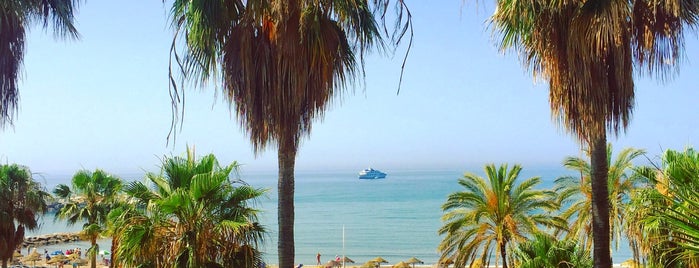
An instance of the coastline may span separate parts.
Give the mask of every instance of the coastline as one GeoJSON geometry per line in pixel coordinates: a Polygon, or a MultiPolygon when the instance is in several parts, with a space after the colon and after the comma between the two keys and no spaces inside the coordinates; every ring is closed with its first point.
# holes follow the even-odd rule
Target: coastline
{"type": "Polygon", "coordinates": [[[22,248],[26,248],[44,246],[58,244],[67,244],[72,242],[83,241],[80,237],[78,232],[59,232],[57,233],[44,234],[42,235],[25,237],[22,248]]]}
{"type": "MultiPolygon", "coordinates": [[[[414,256],[427,263],[426,267],[432,267],[438,262],[439,254],[436,249],[442,238],[436,233],[442,223],[440,219],[442,215],[441,206],[449,193],[453,192],[456,179],[461,176],[462,170],[412,171],[395,170],[390,172],[386,180],[358,180],[355,172],[300,172],[296,174],[295,219],[296,265],[302,263],[306,267],[315,267],[316,254],[321,253],[325,261],[336,255],[346,255],[358,263],[347,267],[359,266],[368,260],[381,256],[389,261],[383,268],[414,256]]],[[[276,189],[277,177],[275,173],[244,176],[247,182],[256,187],[271,189],[268,195],[260,200],[256,207],[260,210],[259,221],[269,232],[260,246],[264,261],[270,264],[278,263],[277,248],[277,199],[276,189]]],[[[43,234],[61,232],[79,232],[82,228],[82,224],[69,225],[64,220],[56,220],[51,212],[43,216],[40,229],[28,232],[27,236],[38,236],[43,234]]],[[[542,176],[541,188],[553,188],[553,179],[566,172],[555,169],[527,169],[520,175],[525,177],[542,176]]],[[[631,251],[627,249],[625,240],[620,240],[618,249],[612,251],[614,263],[620,263],[632,257],[631,251]]],[[[47,245],[48,249],[89,248],[89,242],[77,241],[62,245],[47,245]]],[[[110,239],[99,240],[100,249],[110,249],[110,239]]],[[[49,179],[53,184],[68,183],[57,178],[49,179]]]]}
{"type": "MultiPolygon", "coordinates": [[[[28,253],[33,249],[38,249],[40,253],[45,249],[52,253],[56,249],[61,250],[73,248],[77,245],[83,245],[83,249],[89,248],[87,241],[81,240],[77,232],[59,232],[26,237],[22,249],[22,253],[28,253]]],[[[448,267],[434,263],[426,263],[424,264],[411,264],[410,267],[419,268],[431,268],[448,267]]],[[[615,268],[635,268],[627,259],[622,262],[616,262],[611,266],[615,268]]],[[[354,263],[346,263],[344,268],[359,268],[367,261],[359,259],[354,263]]],[[[295,265],[303,264],[303,268],[324,268],[330,266],[322,265],[307,265],[302,262],[295,265]]],[[[391,268],[397,263],[405,260],[394,260],[395,263],[383,264],[377,268],[391,268]]],[[[37,261],[38,267],[53,267],[53,265],[47,264],[43,261],[37,261]]],[[[269,263],[264,267],[273,268],[279,268],[278,264],[269,263]]],[[[102,264],[99,256],[97,267],[104,268],[108,266],[102,264]]],[[[109,239],[100,239],[101,244],[105,244],[109,239]]],[[[89,267],[89,264],[81,264],[77,267],[89,267]]],[[[502,266],[491,265],[487,268],[498,268],[502,266]]],[[[403,256],[407,260],[411,256],[403,256]]],[[[396,253],[394,256],[400,255],[396,253]]]]}

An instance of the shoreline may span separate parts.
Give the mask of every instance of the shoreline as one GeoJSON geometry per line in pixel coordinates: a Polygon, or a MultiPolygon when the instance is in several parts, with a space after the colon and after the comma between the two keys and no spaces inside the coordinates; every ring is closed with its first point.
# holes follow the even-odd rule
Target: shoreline
{"type": "MultiPolygon", "coordinates": [[[[33,248],[46,247],[52,247],[52,248],[65,246],[73,244],[76,242],[86,241],[79,238],[79,232],[57,232],[55,233],[51,233],[25,237],[25,241],[22,246],[22,249],[26,249],[28,251],[33,248]]],[[[446,267],[443,265],[439,265],[436,263],[429,263],[425,264],[415,264],[414,268],[427,268],[446,267]]],[[[613,263],[612,267],[617,268],[632,268],[635,267],[629,264],[629,259],[619,263],[613,263]]],[[[354,263],[346,263],[344,268],[358,268],[363,265],[364,262],[358,262],[354,263]]],[[[324,265],[308,265],[304,264],[303,267],[308,268],[324,268],[328,266],[324,265]]],[[[392,263],[393,264],[383,264],[378,267],[380,268],[391,268],[396,264],[392,263]]],[[[279,268],[278,264],[268,263],[265,267],[274,268],[279,268]]],[[[489,265],[489,268],[497,268],[502,266],[489,265]]],[[[108,267],[102,265],[98,262],[98,267],[108,267]]],[[[78,267],[88,267],[83,264],[78,267]]],[[[404,259],[407,259],[411,256],[408,256],[404,259]]],[[[36,263],[45,263],[44,261],[36,263]]],[[[53,266],[47,265],[48,268],[53,266]]],[[[412,263],[410,266],[413,267],[412,263]]]]}
{"type": "MultiPolygon", "coordinates": [[[[63,248],[64,246],[75,245],[76,242],[85,242],[86,240],[81,239],[78,232],[56,232],[30,236],[25,237],[25,240],[20,249],[26,249],[27,253],[33,248],[37,248],[41,247],[46,248],[63,248]]],[[[635,267],[628,262],[631,260],[623,260],[625,261],[613,263],[612,267],[617,268],[631,268],[635,267]]],[[[414,267],[419,268],[446,267],[431,262],[426,264],[415,264],[414,267]]],[[[345,268],[359,268],[365,262],[359,262],[355,263],[349,263],[345,264],[345,268]]],[[[310,268],[323,268],[328,266],[322,265],[308,265],[304,264],[303,267],[310,268]]],[[[266,267],[273,268],[279,268],[277,264],[267,262],[266,267]]],[[[383,264],[378,268],[392,268],[393,264],[383,264]]],[[[501,266],[492,265],[488,268],[497,268],[501,266]]],[[[406,256],[405,259],[411,258],[410,256],[406,256]]],[[[99,263],[97,267],[101,267],[99,263]]],[[[103,238],[99,240],[105,240],[103,238]]],[[[412,263],[410,266],[413,267],[412,263]]]]}
{"type": "Polygon", "coordinates": [[[24,248],[52,245],[68,244],[74,242],[83,241],[80,237],[78,232],[60,232],[56,233],[44,234],[36,236],[28,236],[24,238],[24,241],[21,247],[24,248]]]}

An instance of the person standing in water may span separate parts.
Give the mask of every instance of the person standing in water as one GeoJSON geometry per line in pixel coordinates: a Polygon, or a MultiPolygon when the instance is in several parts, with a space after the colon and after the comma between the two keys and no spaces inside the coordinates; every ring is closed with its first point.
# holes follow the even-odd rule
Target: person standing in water
{"type": "Polygon", "coordinates": [[[317,258],[317,265],[321,265],[321,255],[318,251],[316,258],[317,258]]]}

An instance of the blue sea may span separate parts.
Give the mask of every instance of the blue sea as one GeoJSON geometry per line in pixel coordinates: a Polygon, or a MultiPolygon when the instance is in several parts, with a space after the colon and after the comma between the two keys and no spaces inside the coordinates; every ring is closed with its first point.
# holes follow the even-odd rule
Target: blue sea
{"type": "MultiPolygon", "coordinates": [[[[462,190],[456,181],[466,171],[484,174],[480,169],[467,170],[381,170],[389,174],[386,179],[372,180],[358,180],[356,171],[310,172],[296,172],[295,189],[295,229],[296,263],[315,264],[316,253],[320,253],[324,263],[338,255],[345,255],[359,263],[380,256],[392,263],[404,260],[414,256],[428,263],[436,263],[439,255],[436,250],[441,238],[437,232],[441,225],[441,206],[449,193],[462,190]]],[[[277,172],[247,173],[243,171],[241,178],[250,185],[269,189],[267,196],[256,205],[263,211],[261,222],[269,231],[264,247],[266,263],[277,263],[277,172]]],[[[520,175],[522,179],[537,176],[543,179],[538,188],[552,188],[555,178],[571,173],[561,168],[528,170],[524,168],[520,175]]],[[[45,217],[43,227],[32,234],[50,233],[79,230],[80,226],[67,227],[63,222],[53,222],[53,217],[45,217]]],[[[633,257],[625,241],[621,241],[619,250],[613,252],[614,263],[619,263],[633,257]]],[[[69,183],[69,176],[60,177],[47,175],[45,181],[49,189],[60,183],[69,183]]],[[[79,247],[88,248],[87,242],[81,242],[68,245],[50,246],[49,250],[79,247]]],[[[101,240],[101,249],[109,249],[109,240],[101,240]]],[[[140,180],[139,175],[122,176],[126,180],[140,180]]]]}

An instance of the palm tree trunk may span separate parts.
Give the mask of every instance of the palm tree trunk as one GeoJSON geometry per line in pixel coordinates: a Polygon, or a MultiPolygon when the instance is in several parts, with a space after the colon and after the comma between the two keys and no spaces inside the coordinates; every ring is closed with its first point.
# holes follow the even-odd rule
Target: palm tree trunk
{"type": "Polygon", "coordinates": [[[189,262],[189,267],[201,267],[201,262],[200,257],[197,251],[199,247],[197,238],[198,230],[191,230],[186,232],[187,246],[189,262]]]}
{"type": "Polygon", "coordinates": [[[113,268],[115,267],[114,263],[117,259],[115,254],[116,254],[114,249],[117,247],[117,239],[114,237],[112,237],[112,240],[110,250],[111,256],[111,260],[109,263],[109,268],[113,268]]]}
{"type": "Polygon", "coordinates": [[[290,268],[294,267],[295,250],[294,237],[294,176],[295,158],[297,150],[296,146],[290,145],[284,142],[279,142],[278,155],[279,174],[278,183],[278,223],[279,227],[278,242],[278,248],[279,268],[290,268]]]}
{"type": "Polygon", "coordinates": [[[503,264],[502,266],[503,268],[507,268],[508,267],[507,263],[506,254],[506,243],[502,242],[504,243],[500,243],[499,248],[500,246],[500,253],[502,260],[503,264]]]}
{"type": "Polygon", "coordinates": [[[97,251],[96,244],[96,236],[92,236],[90,237],[91,245],[91,249],[93,249],[90,256],[91,260],[90,268],[96,268],[97,251]]]}
{"type": "Polygon", "coordinates": [[[609,196],[608,181],[608,162],[606,148],[606,132],[591,140],[590,144],[592,177],[591,179],[592,193],[592,209],[593,231],[593,256],[595,268],[610,268],[612,263],[610,251],[609,196]]]}
{"type": "Polygon", "coordinates": [[[4,259],[2,261],[2,268],[7,268],[8,266],[7,265],[7,261],[8,260],[4,259]]]}

